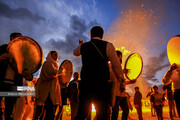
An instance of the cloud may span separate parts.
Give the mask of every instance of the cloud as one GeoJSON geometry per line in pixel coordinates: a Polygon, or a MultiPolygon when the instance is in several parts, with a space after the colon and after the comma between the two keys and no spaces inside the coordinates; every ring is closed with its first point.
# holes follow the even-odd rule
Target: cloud
{"type": "MultiPolygon", "coordinates": [[[[77,46],[80,39],[85,42],[89,40],[89,32],[92,26],[98,25],[101,15],[96,5],[96,0],[88,0],[72,1],[70,2],[65,0],[59,1],[56,0],[54,1],[45,0],[41,1],[34,0],[30,1],[8,0],[0,0],[0,21],[2,30],[0,34],[0,44],[9,43],[9,35],[13,32],[19,32],[26,36],[30,37],[37,41],[42,48],[44,55],[44,59],[50,50],[57,50],[60,56],[59,63],[66,59],[68,59],[72,61],[74,65],[74,70],[79,72],[81,68],[81,59],[76,57],[72,54],[75,47],[77,46]]],[[[34,75],[38,76],[38,72],[34,75]]]]}
{"type": "Polygon", "coordinates": [[[59,50],[64,52],[65,54],[69,54],[71,53],[72,55],[73,51],[78,44],[79,39],[80,40],[84,40],[84,42],[88,40],[89,40],[89,36],[88,36],[90,28],[94,26],[94,25],[98,25],[98,22],[97,24],[96,20],[88,22],[88,23],[84,20],[75,15],[72,15],[70,18],[70,28],[69,32],[65,35],[65,39],[53,39],[53,38],[48,41],[48,45],[52,45],[52,47],[59,50]]]}
{"type": "Polygon", "coordinates": [[[150,57],[148,60],[148,64],[144,66],[144,69],[143,76],[146,80],[154,82],[158,82],[158,80],[155,76],[157,73],[158,72],[165,68],[170,66],[169,61],[167,64],[167,60],[165,63],[166,57],[167,59],[166,51],[162,52],[159,56],[155,57],[150,57]]]}
{"type": "Polygon", "coordinates": [[[89,21],[85,21],[84,19],[79,17],[75,15],[72,15],[70,18],[69,25],[70,23],[69,29],[68,29],[66,34],[64,38],[65,39],[59,39],[53,38],[47,41],[47,42],[44,47],[51,49],[49,48],[51,48],[55,50],[58,50],[58,52],[60,55],[59,61],[60,60],[64,59],[68,59],[72,61],[74,67],[74,71],[76,71],[80,72],[82,64],[81,63],[81,59],[74,56],[73,57],[73,52],[76,47],[79,43],[79,40],[83,40],[85,42],[89,41],[89,33],[91,28],[96,25],[101,25],[95,20],[89,21]]]}
{"type": "Polygon", "coordinates": [[[38,22],[42,20],[44,20],[46,19],[40,16],[36,13],[34,14],[27,9],[25,8],[18,8],[14,9],[9,6],[6,4],[0,2],[0,15],[7,18],[12,19],[16,19],[21,20],[27,18],[25,19],[30,19],[35,22],[38,22]]]}

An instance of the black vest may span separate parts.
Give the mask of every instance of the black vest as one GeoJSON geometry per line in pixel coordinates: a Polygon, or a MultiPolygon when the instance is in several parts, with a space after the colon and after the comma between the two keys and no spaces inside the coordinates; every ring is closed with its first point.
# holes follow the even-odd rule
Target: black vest
{"type": "Polygon", "coordinates": [[[102,89],[102,87],[106,88],[108,84],[109,76],[108,58],[106,53],[106,49],[107,45],[108,42],[101,40],[92,39],[90,42],[85,43],[81,45],[82,65],[81,76],[81,85],[88,88],[93,89],[91,88],[95,89],[101,87],[102,89]],[[95,47],[96,46],[104,57],[103,58],[95,47]],[[91,43],[92,41],[95,45],[95,46],[91,43]]]}

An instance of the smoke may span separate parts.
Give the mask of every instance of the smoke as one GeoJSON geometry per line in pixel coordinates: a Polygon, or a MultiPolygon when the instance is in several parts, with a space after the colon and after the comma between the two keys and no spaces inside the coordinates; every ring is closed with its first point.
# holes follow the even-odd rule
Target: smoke
{"type": "Polygon", "coordinates": [[[164,51],[164,52],[160,54],[160,55],[156,57],[154,56],[155,57],[150,57],[148,60],[148,64],[144,66],[144,69],[143,76],[146,80],[156,82],[160,81],[154,76],[158,73],[156,72],[158,72],[165,68],[170,66],[169,62],[165,61],[167,57],[166,51],[164,51]]]}
{"type": "Polygon", "coordinates": [[[141,75],[136,82],[135,84],[131,84],[126,86],[126,91],[131,95],[129,96],[134,96],[134,91],[135,93],[134,88],[138,86],[140,90],[140,92],[141,92],[143,97],[147,95],[147,91],[149,91],[150,86],[149,88],[150,85],[146,82],[148,81],[144,80],[144,79],[141,75]]]}
{"type": "MultiPolygon", "coordinates": [[[[147,91],[151,85],[148,81],[157,81],[156,74],[164,68],[169,66],[169,64],[165,61],[167,57],[166,53],[166,49],[163,48],[163,52],[159,53],[159,49],[162,49],[161,46],[166,44],[164,41],[162,45],[162,43],[165,39],[163,38],[166,38],[162,36],[165,34],[158,31],[161,26],[162,19],[164,18],[164,15],[159,16],[152,10],[157,8],[145,8],[145,6],[150,2],[144,1],[139,1],[135,0],[128,3],[129,2],[124,0],[120,2],[125,6],[124,10],[121,10],[121,14],[119,16],[114,22],[108,31],[105,36],[105,40],[107,40],[111,42],[115,45],[116,48],[120,48],[124,46],[126,50],[131,51],[131,53],[139,53],[142,57],[144,66],[142,75],[138,79],[135,85],[130,85],[130,88],[135,86],[136,85],[140,87],[141,90],[147,91]],[[156,54],[161,54],[157,57],[153,57],[158,55],[156,54]],[[147,90],[143,89],[147,87],[147,90]],[[158,50],[156,49],[159,48],[158,50]]],[[[123,64],[129,55],[129,54],[123,56],[123,64]]],[[[164,12],[162,7],[158,7],[160,13],[164,12]]],[[[164,3],[158,1],[158,2],[155,6],[159,4],[163,4],[164,3]]]]}
{"type": "MultiPolygon", "coordinates": [[[[154,44],[155,39],[154,35],[158,26],[156,17],[153,17],[153,12],[151,11],[143,11],[137,10],[131,11],[133,10],[128,10],[124,12],[120,15],[120,16],[114,23],[107,33],[105,37],[105,39],[109,40],[114,44],[116,48],[121,48],[119,47],[125,46],[125,49],[129,50],[132,53],[138,53],[142,56],[144,65],[146,65],[148,62],[149,54],[152,52],[147,48],[150,46],[152,47],[155,43],[154,44]]],[[[123,63],[124,63],[129,54],[123,56],[123,63]]]]}
{"type": "Polygon", "coordinates": [[[135,11],[129,10],[127,11],[122,13],[120,16],[114,23],[110,29],[105,37],[106,39],[112,41],[110,42],[114,43],[115,47],[118,48],[122,46],[125,46],[126,49],[131,51],[133,52],[137,52],[144,56],[143,58],[147,58],[146,57],[147,52],[148,54],[147,45],[153,45],[154,40],[155,40],[154,36],[158,25],[156,25],[156,18],[153,18],[152,16],[153,12],[151,11],[135,11]]]}

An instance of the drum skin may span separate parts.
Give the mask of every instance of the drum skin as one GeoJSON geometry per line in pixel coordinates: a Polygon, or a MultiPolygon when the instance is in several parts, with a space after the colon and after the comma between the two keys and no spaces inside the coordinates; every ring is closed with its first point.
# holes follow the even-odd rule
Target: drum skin
{"type": "Polygon", "coordinates": [[[125,74],[128,79],[131,80],[137,79],[140,75],[142,71],[143,65],[143,61],[141,56],[137,53],[134,53],[130,55],[129,56],[126,61],[125,63],[125,67],[123,67],[129,71],[125,74]]]}

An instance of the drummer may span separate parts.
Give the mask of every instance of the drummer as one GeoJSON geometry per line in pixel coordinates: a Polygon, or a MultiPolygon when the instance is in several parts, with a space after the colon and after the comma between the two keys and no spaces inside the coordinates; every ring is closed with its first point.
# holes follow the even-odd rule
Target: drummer
{"type": "MultiPolygon", "coordinates": [[[[32,80],[33,76],[29,74],[23,74],[23,75],[18,73],[18,72],[11,68],[10,63],[9,65],[9,60],[11,59],[10,55],[7,52],[7,48],[8,44],[5,44],[0,46],[0,78],[0,92],[7,91],[12,91],[14,85],[15,86],[21,86],[22,84],[23,77],[24,77],[28,80],[32,80]]],[[[17,97],[5,97],[5,119],[8,120],[12,120],[12,117],[11,117],[14,104],[15,104],[17,97]]],[[[12,33],[10,36],[10,41],[18,37],[23,36],[21,33],[12,33]]],[[[2,120],[2,110],[0,110],[0,120],[2,120]]],[[[0,93],[0,101],[1,101],[3,97],[0,93]]]]}
{"type": "MultiPolygon", "coordinates": [[[[114,73],[110,72],[111,74],[110,79],[114,80],[115,81],[114,96],[117,97],[112,99],[115,99],[115,106],[114,104],[112,111],[113,109],[112,114],[112,120],[116,120],[118,119],[119,107],[120,106],[123,112],[122,113],[122,120],[127,120],[128,118],[129,111],[128,100],[127,94],[125,90],[125,85],[130,84],[132,84],[136,82],[136,80],[128,80],[124,81],[123,86],[120,86],[120,84],[117,80],[115,76],[115,75],[112,74],[114,73]]],[[[118,58],[121,64],[122,64],[122,52],[118,51],[116,51],[116,52],[118,56],[118,58]]],[[[127,71],[128,70],[123,70],[124,72],[122,73],[126,73],[127,71]]],[[[111,71],[111,67],[110,70],[111,71]]]]}
{"type": "Polygon", "coordinates": [[[37,91],[36,94],[37,103],[36,110],[34,115],[34,119],[37,120],[41,114],[39,111],[41,111],[43,105],[46,112],[45,113],[45,120],[54,120],[56,109],[57,105],[62,106],[61,96],[60,87],[58,76],[60,76],[62,73],[62,69],[59,69],[59,67],[57,63],[58,59],[58,52],[56,51],[50,51],[46,58],[46,60],[43,64],[41,71],[40,76],[37,83],[36,90],[37,91]]]}
{"type": "Polygon", "coordinates": [[[166,85],[170,83],[173,83],[174,93],[174,98],[176,105],[177,112],[179,117],[180,117],[180,96],[179,98],[180,94],[180,66],[178,64],[174,63],[175,64],[172,64],[170,68],[167,72],[167,73],[162,80],[163,84],[166,85]]]}
{"type": "Polygon", "coordinates": [[[62,120],[63,116],[63,106],[68,105],[68,101],[67,99],[68,95],[67,91],[68,93],[68,87],[67,87],[70,80],[72,76],[73,66],[72,67],[72,62],[69,60],[64,60],[61,64],[59,68],[60,69],[64,68],[63,69],[63,71],[67,71],[62,73],[64,73],[63,75],[58,77],[59,79],[59,80],[61,91],[62,106],[59,106],[59,110],[56,114],[56,116],[54,120],[62,120]]]}

